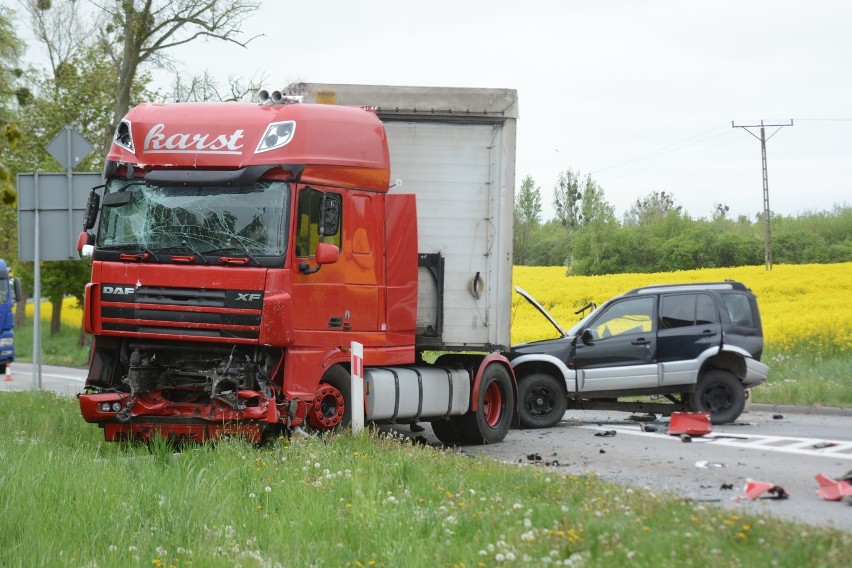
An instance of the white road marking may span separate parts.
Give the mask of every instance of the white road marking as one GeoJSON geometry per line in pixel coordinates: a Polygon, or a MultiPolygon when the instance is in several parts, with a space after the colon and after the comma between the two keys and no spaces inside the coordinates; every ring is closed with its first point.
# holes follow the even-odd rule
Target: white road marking
{"type": "MultiPolygon", "coordinates": [[[[743,448],[753,450],[781,452],[791,454],[852,460],[852,442],[846,441],[782,436],[715,433],[711,433],[701,437],[693,436],[691,442],[743,448]]],[[[620,434],[670,440],[681,442],[678,436],[669,435],[665,434],[665,426],[661,424],[659,432],[645,432],[637,428],[614,427],[610,426],[603,428],[599,426],[586,425],[581,428],[599,431],[614,430],[620,434]]]]}

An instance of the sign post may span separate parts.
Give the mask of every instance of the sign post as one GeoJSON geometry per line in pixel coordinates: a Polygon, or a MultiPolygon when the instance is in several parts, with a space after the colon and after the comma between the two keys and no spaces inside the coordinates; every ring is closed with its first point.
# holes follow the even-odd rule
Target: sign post
{"type": "Polygon", "coordinates": [[[34,262],[34,286],[33,295],[34,309],[33,340],[34,388],[42,389],[41,342],[41,284],[40,261],[71,260],[77,258],[76,249],[75,227],[82,228],[83,216],[89,191],[100,183],[101,175],[94,173],[74,173],[73,168],[80,164],[93,150],[92,145],[69,124],[45,148],[67,171],[63,174],[18,174],[18,260],[34,262]],[[32,234],[32,239],[24,237],[32,234]]]}
{"type": "Polygon", "coordinates": [[[365,420],[364,411],[364,402],[365,398],[364,393],[363,360],[363,344],[356,342],[351,342],[351,382],[350,389],[352,405],[351,412],[351,426],[353,433],[357,433],[364,429],[365,420]]]}

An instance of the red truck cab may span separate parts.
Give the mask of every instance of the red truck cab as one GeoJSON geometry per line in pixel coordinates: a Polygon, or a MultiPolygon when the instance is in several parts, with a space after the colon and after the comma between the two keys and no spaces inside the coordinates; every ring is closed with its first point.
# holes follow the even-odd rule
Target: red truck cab
{"type": "MultiPolygon", "coordinates": [[[[428,366],[422,359],[423,345],[418,346],[418,278],[424,255],[418,249],[418,214],[415,194],[389,194],[391,166],[386,129],[373,108],[295,103],[280,99],[263,103],[142,104],[131,110],[118,126],[107,159],[104,187],[92,190],[79,247],[92,247],[92,276],[85,293],[85,330],[95,336],[88,378],[79,400],[83,419],[101,426],[108,441],[146,440],[157,434],[173,440],[203,441],[237,433],[256,442],[303,425],[320,431],[348,424],[352,406],[349,367],[351,342],[364,345],[367,418],[393,422],[431,420],[447,438],[475,444],[501,440],[513,416],[516,386],[507,359],[496,353],[446,359],[443,367],[428,366]]],[[[439,333],[428,347],[441,346],[439,333]]]]}

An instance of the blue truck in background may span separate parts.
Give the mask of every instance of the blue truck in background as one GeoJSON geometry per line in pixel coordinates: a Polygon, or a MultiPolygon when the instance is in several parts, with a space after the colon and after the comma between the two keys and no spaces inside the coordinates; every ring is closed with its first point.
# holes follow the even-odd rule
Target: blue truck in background
{"type": "Polygon", "coordinates": [[[7,366],[13,361],[15,356],[13,327],[14,323],[14,316],[11,308],[21,296],[20,281],[9,276],[9,269],[4,260],[0,259],[0,374],[5,374],[7,366]]]}

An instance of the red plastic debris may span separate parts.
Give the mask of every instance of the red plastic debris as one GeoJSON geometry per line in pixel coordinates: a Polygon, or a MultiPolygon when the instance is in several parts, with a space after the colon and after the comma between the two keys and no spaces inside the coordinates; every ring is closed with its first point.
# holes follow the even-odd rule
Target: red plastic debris
{"type": "Polygon", "coordinates": [[[817,490],[817,494],[827,501],[839,501],[845,496],[852,496],[852,484],[847,480],[834,480],[822,474],[818,474],[814,477],[821,487],[817,490]]]}
{"type": "Polygon", "coordinates": [[[760,497],[765,493],[770,494],[764,498],[781,499],[785,499],[789,497],[789,494],[782,488],[772,483],[748,479],[746,485],[746,497],[751,500],[754,500],[760,497]]]}
{"type": "Polygon", "coordinates": [[[711,432],[710,414],[705,412],[672,412],[668,430],[668,435],[677,435],[686,434],[692,436],[702,436],[711,432]]]}

